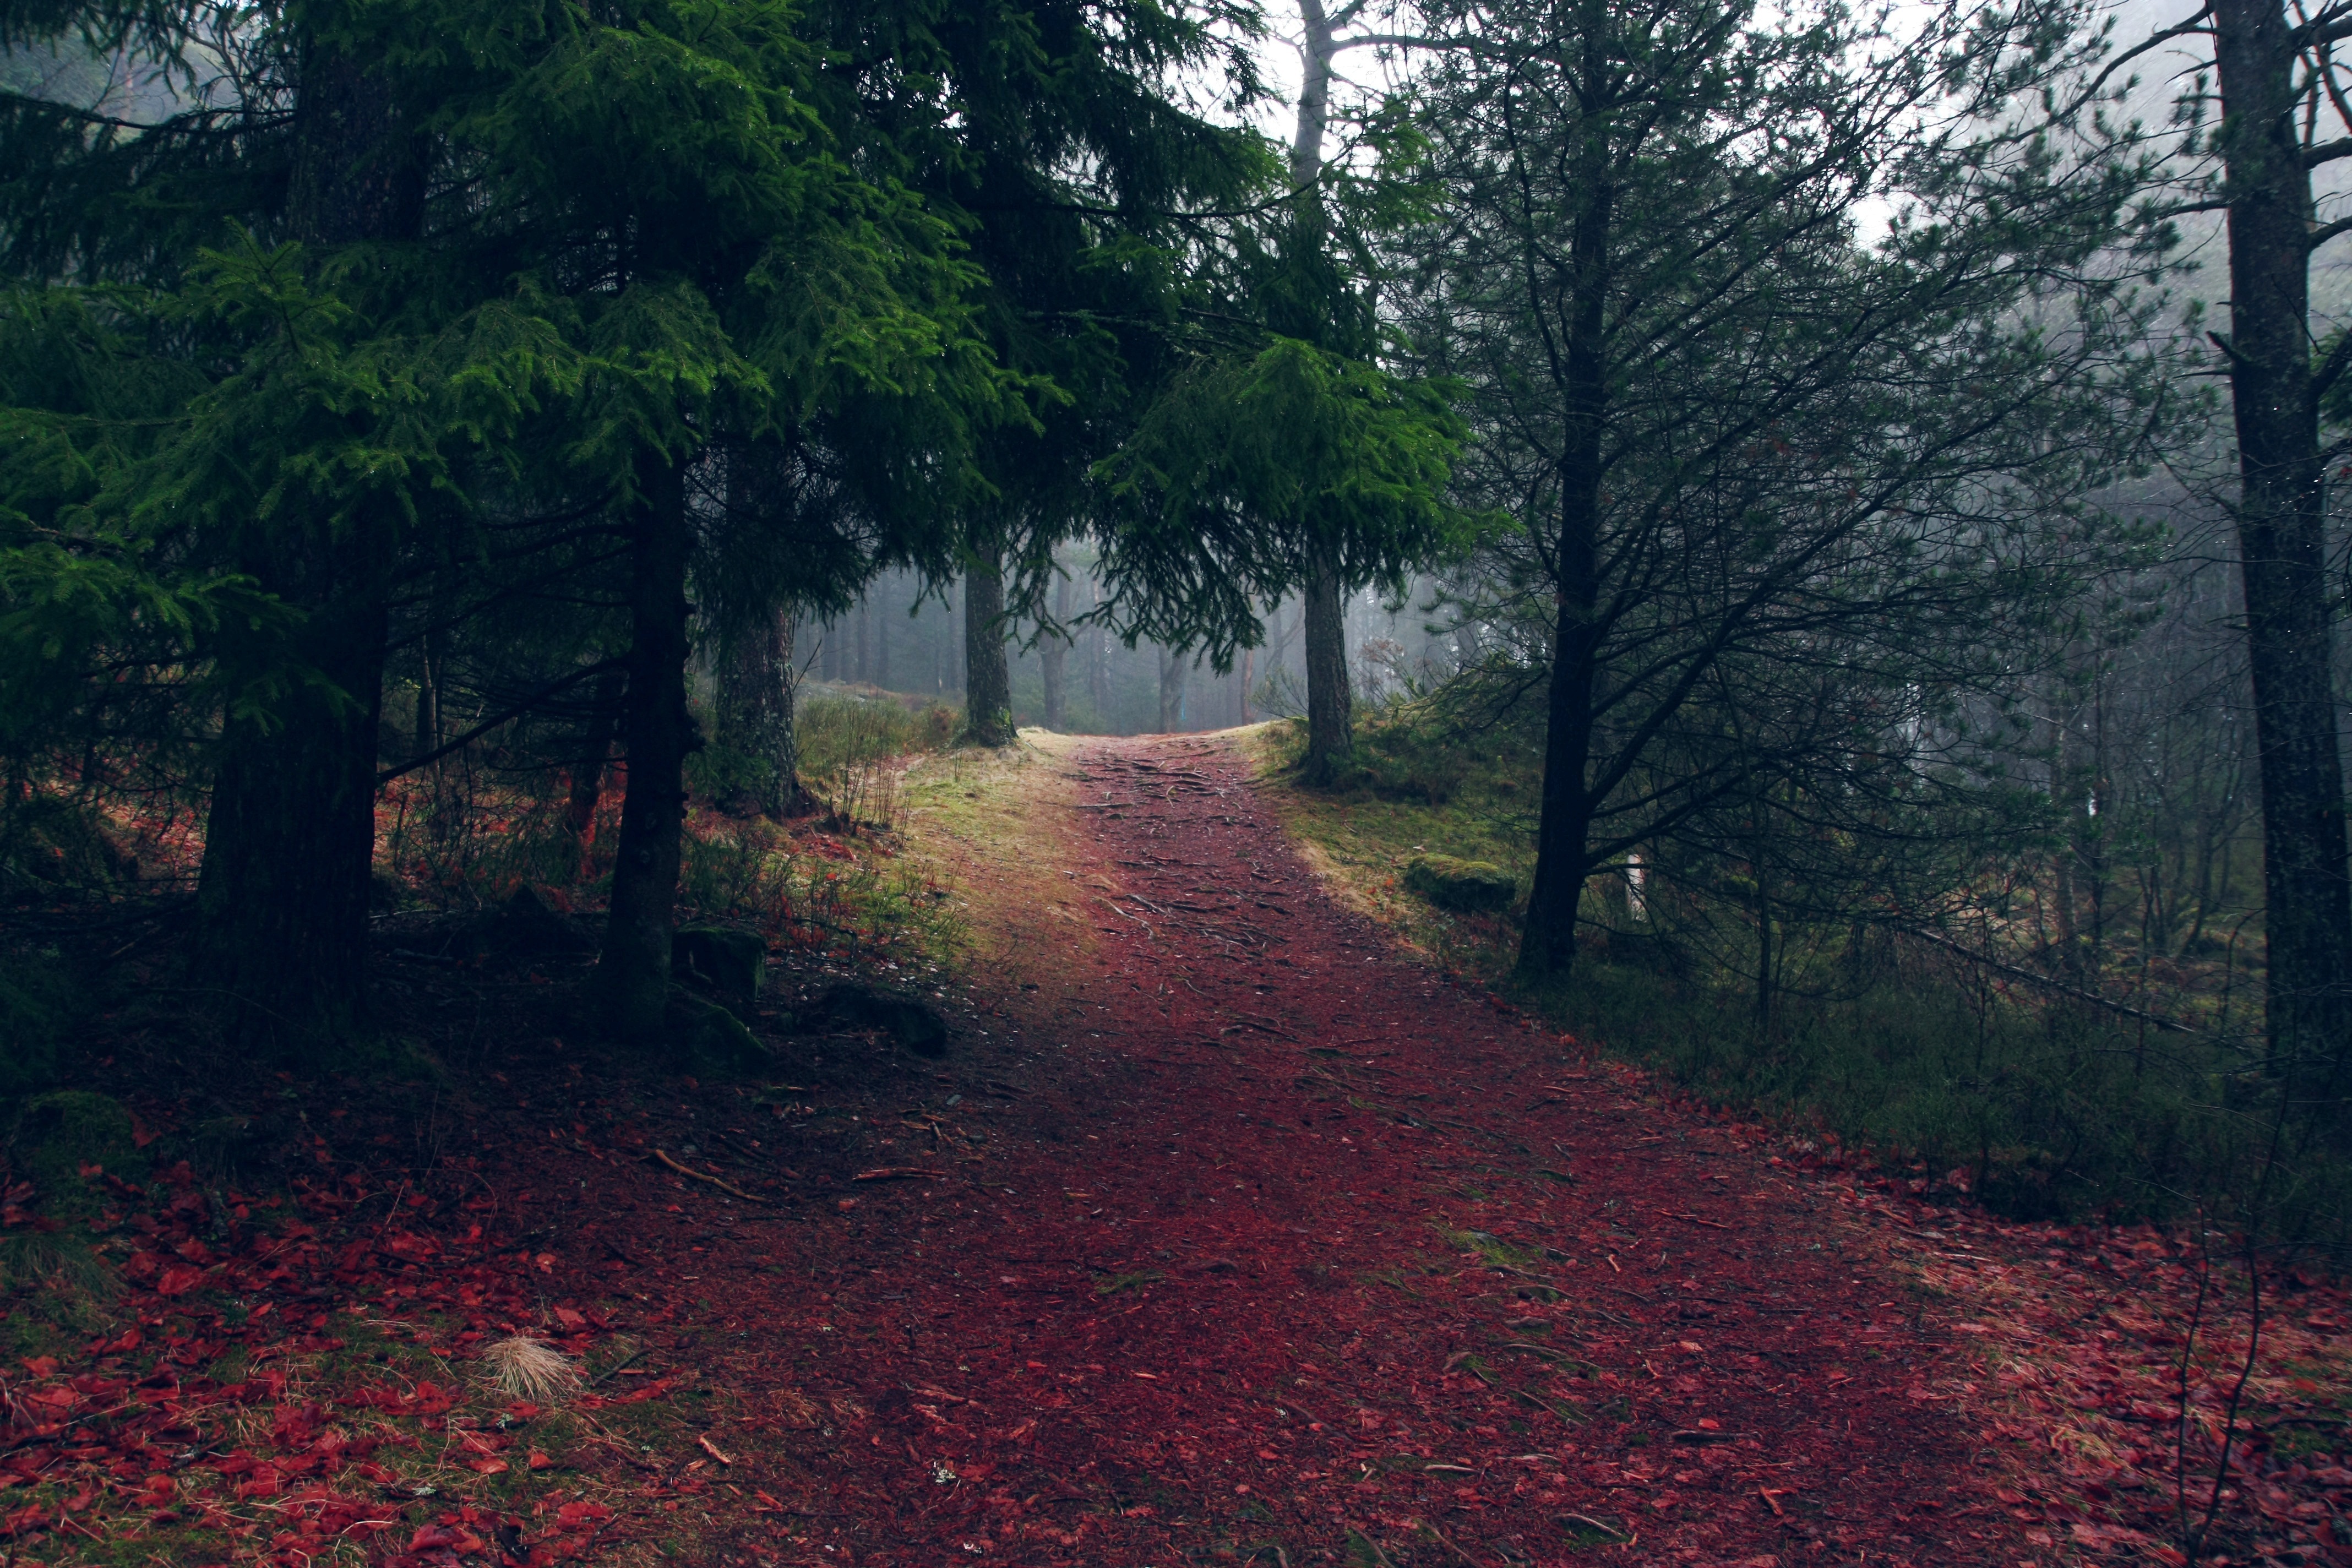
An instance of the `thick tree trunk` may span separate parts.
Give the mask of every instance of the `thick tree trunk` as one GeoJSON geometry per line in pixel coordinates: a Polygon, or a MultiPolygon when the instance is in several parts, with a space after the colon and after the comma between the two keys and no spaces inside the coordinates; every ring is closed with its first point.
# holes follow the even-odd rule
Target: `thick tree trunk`
{"type": "Polygon", "coordinates": [[[257,669],[289,652],[323,675],[334,690],[297,684],[272,710],[273,728],[234,716],[223,723],[199,876],[194,979],[233,1000],[232,1026],[245,1042],[279,1053],[308,1056],[352,1031],[363,1018],[367,916],[375,830],[377,736],[387,616],[381,590],[381,566],[345,541],[311,542],[309,572],[289,578],[290,552],[278,555],[260,580],[313,612],[288,651],[278,645],[253,652],[257,669]]]}
{"type": "Polygon", "coordinates": [[[1010,668],[1003,616],[1003,586],[1001,564],[992,557],[966,574],[965,616],[967,738],[979,745],[998,746],[1011,743],[1015,738],[1011,711],[1010,668]]]}
{"type": "Polygon", "coordinates": [[[788,613],[774,613],[730,635],[721,651],[716,719],[723,745],[757,764],[761,771],[756,789],[761,812],[778,821],[790,814],[798,802],[793,619],[788,613]]]}
{"type": "Polygon", "coordinates": [[[2332,625],[2326,578],[2324,495],[2308,299],[2313,190],[2295,130],[2297,52],[2289,20],[2274,0],[2217,0],[2212,11],[2223,109],[2231,278],[2230,373],[2242,478],[2238,526],[2262,784],[2270,1044],[2273,1064],[2314,1097],[2341,1097],[2352,1029],[2347,964],[2352,964],[2352,884],[2348,884],[2346,807],[2331,672],[2332,625]]]}
{"type": "Polygon", "coordinates": [[[1352,749],[1352,700],[1348,670],[1343,596],[1336,567],[1318,551],[1305,587],[1303,609],[1303,648],[1308,700],[1308,741],[1303,769],[1307,784],[1328,784],[1337,777],[1352,749]]]}
{"type": "MultiPolygon", "coordinates": [[[[1570,238],[1572,292],[1559,370],[1566,437],[1559,465],[1560,531],[1553,560],[1557,606],[1537,862],[1517,968],[1529,979],[1565,976],[1573,967],[1580,895],[1594,862],[1589,834],[1595,806],[1588,778],[1594,727],[1593,701],[1598,679],[1598,623],[1602,435],[1608,411],[1603,331],[1613,193],[1603,176],[1606,127],[1589,123],[1585,128],[1583,205],[1570,238]]],[[[1588,36],[1597,41],[1601,23],[1594,23],[1588,36]]],[[[1596,76],[1601,60],[1587,60],[1596,76]]]]}
{"type": "Polygon", "coordinates": [[[686,587],[691,542],[682,467],[670,464],[655,474],[632,514],[631,644],[624,721],[626,782],[606,931],[596,979],[610,1029],[621,1037],[647,1042],[660,1037],[667,998],[672,934],[685,812],[684,762],[698,743],[687,702],[685,672],[689,654],[686,587]]]}
{"type": "MultiPolygon", "coordinates": [[[[332,690],[299,683],[273,709],[268,725],[230,715],[218,742],[200,879],[193,970],[201,985],[234,998],[233,1026],[243,1039],[284,1052],[313,1052],[356,1027],[362,1014],[387,605],[390,520],[372,515],[332,524],[324,517],[292,521],[244,547],[240,567],[306,616],[292,636],[224,649],[223,674],[261,679],[290,659],[322,674],[332,690]]],[[[286,222],[289,236],[316,248],[414,237],[421,229],[423,172],[415,145],[401,126],[387,79],[353,58],[314,45],[302,57],[286,222]]]]}

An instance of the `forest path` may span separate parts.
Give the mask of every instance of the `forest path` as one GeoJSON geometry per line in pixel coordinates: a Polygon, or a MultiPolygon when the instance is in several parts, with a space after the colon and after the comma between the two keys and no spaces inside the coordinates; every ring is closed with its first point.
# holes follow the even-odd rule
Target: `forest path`
{"type": "Polygon", "coordinates": [[[1780,1173],[1737,1133],[1643,1098],[1636,1079],[1586,1065],[1490,999],[1452,988],[1325,896],[1253,795],[1243,759],[1216,739],[1059,740],[1009,779],[1026,827],[995,839],[967,883],[981,938],[1013,972],[993,1037],[975,1044],[957,1076],[995,1072],[987,1158],[973,1184],[875,1183],[820,1221],[852,1263],[814,1303],[772,1278],[736,1309],[866,1338],[808,1347],[888,1426],[825,1456],[835,1492],[805,1549],[829,1535],[866,1561],[1169,1565],[1186,1560],[1506,1564],[1566,1563],[1579,1547],[1631,1542],[1603,1560],[1708,1563],[2012,1563],[2033,1558],[1941,1404],[1965,1361],[1922,1298],[1879,1268],[1832,1186],[1780,1173]]]}

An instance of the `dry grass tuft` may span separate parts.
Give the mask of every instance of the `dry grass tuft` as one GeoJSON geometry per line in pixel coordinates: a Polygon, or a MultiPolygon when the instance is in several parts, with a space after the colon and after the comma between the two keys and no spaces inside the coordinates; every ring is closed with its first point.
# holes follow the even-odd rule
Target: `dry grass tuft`
{"type": "Polygon", "coordinates": [[[582,1380],[573,1363],[562,1352],[544,1342],[517,1334],[493,1342],[481,1352],[499,1387],[512,1398],[541,1404],[556,1404],[578,1392],[582,1380]]]}

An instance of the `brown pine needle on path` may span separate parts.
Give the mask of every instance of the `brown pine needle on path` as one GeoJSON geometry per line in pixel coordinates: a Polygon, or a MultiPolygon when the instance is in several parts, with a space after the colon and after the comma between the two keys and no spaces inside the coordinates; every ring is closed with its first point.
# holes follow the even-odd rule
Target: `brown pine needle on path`
{"type": "MultiPolygon", "coordinates": [[[[2202,1465],[2240,1410],[2221,1547],[2234,1562],[2336,1562],[2352,1471],[2339,1466],[2352,1322],[2339,1295],[2273,1291],[2246,1401],[2233,1405],[2245,1323],[2220,1278],[2186,1368],[2177,1352],[2198,1284],[2177,1248],[2151,1234],[2029,1227],[1917,1205],[1888,1180],[1813,1169],[1811,1148],[1680,1107],[1640,1074],[1570,1050],[1492,999],[1450,986],[1316,882],[1226,739],[1031,737],[1008,752],[929,761],[916,773],[908,849],[969,934],[962,978],[907,959],[853,976],[824,952],[781,956],[766,1000],[774,1081],[702,1083],[645,1054],[597,1047],[592,1007],[530,965],[465,981],[494,1026],[440,1025],[453,1063],[429,1103],[466,1131],[459,1149],[402,1152],[418,1122],[364,1079],[307,1085],[303,1175],[274,1196],[213,1191],[187,1163],[112,1188],[126,1208],[100,1242],[120,1290],[76,1308],[100,1326],[19,1357],[0,1437],[0,1540],[25,1563],[75,1561],[85,1545],[157,1561],[597,1563],[1177,1568],[1180,1563],[1743,1565],[2168,1563],[2173,1439],[2202,1465]],[[952,1026],[943,1061],[827,1021],[824,994],[852,977],[922,986],[952,1026]]],[[[39,1265],[20,1226],[7,1260],[39,1265]]]]}
{"type": "Polygon", "coordinates": [[[1914,1292],[1867,1253],[1832,1190],[1775,1170],[1739,1136],[1645,1100],[1637,1082],[1608,1069],[1562,1082],[1561,1047],[1393,952],[1377,931],[1325,897],[1252,795],[1243,761],[1217,741],[1031,739],[1043,753],[992,781],[990,808],[931,829],[958,836],[977,942],[1001,963],[986,1036],[959,1040],[954,1078],[1016,1083],[1024,1098],[991,1108],[987,1160],[929,1186],[876,1185],[795,1226],[796,1274],[743,1282],[744,1320],[797,1325],[762,1366],[786,1402],[850,1394],[868,1415],[796,1458],[814,1510],[793,1560],[1143,1564],[1274,1546],[1303,1563],[1370,1542],[1391,1562],[1563,1563],[1581,1542],[1657,1562],[2016,1563],[2038,1553],[2000,1504],[1940,1385],[1979,1347],[1945,1333],[1914,1292]]]}

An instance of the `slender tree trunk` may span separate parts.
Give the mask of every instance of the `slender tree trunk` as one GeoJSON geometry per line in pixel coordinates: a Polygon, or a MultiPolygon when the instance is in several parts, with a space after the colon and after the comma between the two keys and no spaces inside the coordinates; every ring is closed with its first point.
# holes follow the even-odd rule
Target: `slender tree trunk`
{"type": "MultiPolygon", "coordinates": [[[[1326,542],[1310,548],[1304,590],[1304,660],[1307,697],[1308,739],[1302,768],[1307,783],[1320,785],[1333,782],[1352,748],[1352,696],[1348,674],[1344,596],[1335,552],[1326,542]]],[[[1340,46],[1333,21],[1321,0],[1301,0],[1301,85],[1288,168],[1294,188],[1304,191],[1319,178],[1328,120],[1330,87],[1340,46]]]]}
{"type": "Polygon", "coordinates": [[[1757,951],[1758,974],[1754,1005],[1755,1024],[1759,1035],[1769,1034],[1771,1021],[1775,975],[1775,955],[1772,904],[1769,864],[1759,848],[1751,861],[1755,882],[1755,908],[1758,939],[1757,951]]]}
{"type": "Polygon", "coordinates": [[[2230,249],[2231,334],[2227,345],[2242,479],[2238,527],[2262,784],[2270,1048],[2274,1067],[2331,1100],[2341,1093],[2352,1023],[2346,973],[2352,957],[2352,885],[2348,885],[2346,806],[2331,671],[2332,628],[2326,577],[2323,475],[2309,319],[2309,261],[2314,217],[2311,179],[2297,137],[2297,50],[2289,18],[2274,0],[2216,0],[2211,12],[2222,104],[2230,249]]]}
{"type": "MultiPolygon", "coordinates": [[[[1567,432],[1559,468],[1560,531],[1553,563],[1557,593],[1553,665],[1548,700],[1545,768],[1537,858],[1517,967],[1528,979],[1566,975],[1573,968],[1580,894],[1594,863],[1589,837],[1595,803],[1587,780],[1594,730],[1593,700],[1598,680],[1598,609],[1602,436],[1608,411],[1603,331],[1613,192],[1605,178],[1606,127],[1588,122],[1581,130],[1585,174],[1581,206],[1570,239],[1572,295],[1557,370],[1567,432]]],[[[1601,22],[1588,26],[1588,55],[1596,55],[1601,22]]],[[[1603,61],[1590,58],[1587,69],[1597,79],[1603,61]]]]}
{"type": "Polygon", "coordinates": [[[780,821],[793,810],[799,799],[795,713],[794,624],[791,614],[778,611],[732,633],[721,649],[716,719],[720,741],[730,749],[760,765],[759,806],[764,815],[780,821]]]}
{"type": "Polygon", "coordinates": [[[1190,664],[1183,655],[1163,647],[1160,649],[1158,731],[1170,734],[1181,729],[1183,723],[1183,706],[1190,664]]]}
{"type": "MultiPolygon", "coordinates": [[[[247,1041],[287,1052],[313,1052],[356,1027],[363,1013],[369,884],[372,872],[392,520],[365,514],[331,525],[326,518],[295,521],[243,548],[240,567],[306,616],[289,639],[254,637],[224,649],[221,671],[231,679],[264,679],[290,658],[323,676],[330,688],[299,683],[273,708],[270,725],[230,714],[216,746],[192,960],[200,984],[233,998],[232,1027],[247,1041]]],[[[300,59],[286,230],[315,249],[414,237],[422,228],[423,170],[416,144],[400,122],[388,79],[341,51],[312,43],[300,59]]]]}
{"type": "Polygon", "coordinates": [[[875,648],[876,668],[874,685],[885,690],[891,690],[890,653],[891,632],[894,623],[899,619],[889,606],[892,601],[886,597],[876,617],[875,631],[876,645],[875,648]]]}
{"type": "Polygon", "coordinates": [[[420,673],[415,726],[415,755],[428,755],[439,747],[441,735],[439,706],[439,672],[432,637],[429,633],[419,639],[420,673]]]}
{"type": "Polygon", "coordinates": [[[603,783],[620,715],[621,674],[610,669],[590,683],[591,711],[580,737],[580,759],[570,773],[564,824],[567,833],[584,856],[602,795],[603,783]]]}
{"type": "Polygon", "coordinates": [[[690,546],[683,467],[671,463],[656,473],[632,514],[631,645],[625,717],[626,783],[607,926],[597,973],[609,1028],[624,1038],[647,1042],[660,1037],[667,999],[671,945],[686,800],[682,766],[698,743],[687,703],[686,669],[689,655],[686,588],[690,546]]]}
{"type": "MultiPolygon", "coordinates": [[[[1066,722],[1066,660],[1071,646],[1066,637],[1057,634],[1043,640],[1039,645],[1040,672],[1044,690],[1045,725],[1050,731],[1060,732],[1066,722]]],[[[1053,613],[1057,623],[1066,622],[1071,611],[1069,581],[1066,575],[1056,575],[1053,613]]]]}
{"type": "Polygon", "coordinates": [[[990,746],[1009,745],[1015,738],[1010,706],[1010,669],[1003,610],[1003,585],[1001,563],[992,556],[966,574],[965,624],[967,737],[975,743],[990,746]]]}
{"type": "Polygon", "coordinates": [[[2053,795],[2063,829],[2054,868],[2053,906],[2060,972],[2067,976],[2079,976],[2083,958],[2076,919],[2079,901],[2076,871],[2084,862],[2086,846],[2084,829],[2082,771],[2073,701],[2067,682],[2063,679],[2053,685],[2053,699],[2055,732],[2053,768],[2053,795]]]}

